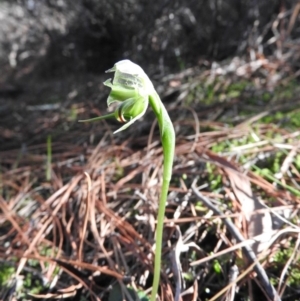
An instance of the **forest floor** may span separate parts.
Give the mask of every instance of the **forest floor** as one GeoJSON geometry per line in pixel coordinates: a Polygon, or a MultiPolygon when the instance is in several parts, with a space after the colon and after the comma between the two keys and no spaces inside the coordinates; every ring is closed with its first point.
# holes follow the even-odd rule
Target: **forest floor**
{"type": "MultiPolygon", "coordinates": [[[[138,121],[121,135],[112,133],[119,125],[114,121],[103,121],[91,124],[80,124],[78,120],[105,114],[108,89],[101,84],[108,76],[85,74],[46,79],[30,74],[23,75],[18,85],[1,84],[0,94],[0,300],[138,300],[148,300],[151,291],[155,227],[161,181],[163,159],[158,129],[152,112],[148,111],[142,121],[138,121]]],[[[259,67],[251,71],[252,64],[235,59],[209,68],[200,66],[161,78],[155,84],[169,112],[176,131],[176,149],[173,173],[166,212],[160,294],[161,300],[237,300],[271,300],[267,285],[272,286],[283,300],[300,300],[300,141],[300,90],[296,75],[288,73],[280,77],[282,67],[275,69],[276,62],[256,61],[259,67]],[[251,263],[243,246],[251,246],[258,261],[251,263]],[[256,265],[261,265],[268,276],[262,280],[256,265]],[[233,223],[233,228],[227,227],[229,218],[233,223]],[[241,234],[243,239],[236,238],[235,232],[241,234]]]]}

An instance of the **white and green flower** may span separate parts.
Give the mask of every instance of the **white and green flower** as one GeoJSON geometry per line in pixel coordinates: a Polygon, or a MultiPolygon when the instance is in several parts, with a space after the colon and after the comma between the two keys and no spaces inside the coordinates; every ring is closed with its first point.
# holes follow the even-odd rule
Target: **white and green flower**
{"type": "Polygon", "coordinates": [[[126,129],[138,119],[144,115],[147,109],[149,101],[149,97],[154,90],[152,83],[141,67],[129,60],[122,60],[115,64],[114,67],[105,72],[114,72],[114,76],[113,80],[109,79],[104,82],[105,85],[112,88],[107,100],[107,105],[109,106],[113,103],[119,103],[114,113],[86,120],[82,120],[81,122],[87,121],[86,122],[115,117],[120,122],[126,124],[113,133],[116,133],[126,129]]]}

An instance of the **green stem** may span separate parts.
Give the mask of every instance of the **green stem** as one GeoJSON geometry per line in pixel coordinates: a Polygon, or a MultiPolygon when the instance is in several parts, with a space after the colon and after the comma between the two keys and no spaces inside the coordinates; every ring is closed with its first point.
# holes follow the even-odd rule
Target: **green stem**
{"type": "Polygon", "coordinates": [[[51,135],[48,135],[47,138],[47,155],[46,172],[46,181],[50,181],[51,179],[51,172],[52,154],[52,148],[51,135]]]}
{"type": "Polygon", "coordinates": [[[163,234],[164,222],[165,210],[169,187],[170,182],[172,174],[172,169],[175,147],[175,134],[173,125],[168,114],[157,93],[149,97],[149,102],[157,118],[160,130],[162,146],[163,146],[164,163],[163,170],[163,180],[160,198],[157,221],[156,238],[155,263],[154,261],[154,274],[152,290],[151,297],[150,301],[155,301],[158,290],[159,285],[161,268],[162,246],[163,234]]]}

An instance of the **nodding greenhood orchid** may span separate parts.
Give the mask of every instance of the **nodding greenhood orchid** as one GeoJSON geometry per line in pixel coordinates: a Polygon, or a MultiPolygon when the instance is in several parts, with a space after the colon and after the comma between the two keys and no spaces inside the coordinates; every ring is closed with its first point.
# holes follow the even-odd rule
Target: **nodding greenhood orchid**
{"type": "Polygon", "coordinates": [[[158,289],[160,276],[162,247],[163,225],[165,209],[169,186],[172,174],[172,169],[175,145],[175,134],[173,126],[168,114],[155,89],[149,78],[140,66],[128,60],[123,60],[113,65],[115,66],[106,72],[115,72],[113,81],[110,79],[103,83],[111,89],[107,102],[108,106],[115,102],[119,103],[114,113],[90,119],[79,121],[86,122],[110,118],[115,118],[120,122],[125,123],[121,128],[113,133],[121,132],[131,125],[138,119],[143,116],[147,109],[149,102],[155,114],[159,125],[164,158],[163,177],[157,220],[156,239],[156,245],[153,283],[151,297],[151,301],[155,301],[158,289]]]}
{"type": "Polygon", "coordinates": [[[114,103],[119,103],[114,113],[86,120],[80,120],[80,122],[86,122],[93,121],[115,117],[119,122],[126,124],[113,133],[116,133],[126,129],[138,119],[144,115],[147,109],[149,102],[149,96],[154,90],[152,83],[141,67],[128,60],[122,60],[114,65],[114,67],[105,72],[115,72],[113,82],[110,78],[104,82],[104,85],[111,88],[111,91],[107,100],[107,104],[108,106],[114,103]]]}

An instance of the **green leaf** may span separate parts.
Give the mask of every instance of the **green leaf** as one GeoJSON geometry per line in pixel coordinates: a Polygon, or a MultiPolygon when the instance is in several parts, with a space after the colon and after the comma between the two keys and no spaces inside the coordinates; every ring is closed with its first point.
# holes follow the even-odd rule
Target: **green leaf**
{"type": "Polygon", "coordinates": [[[222,272],[222,268],[218,260],[214,260],[213,263],[213,267],[214,271],[218,274],[221,274],[222,272]]]}

